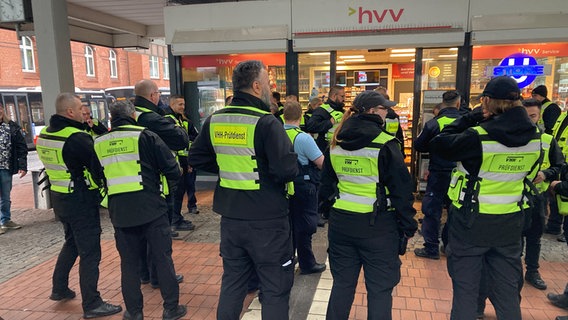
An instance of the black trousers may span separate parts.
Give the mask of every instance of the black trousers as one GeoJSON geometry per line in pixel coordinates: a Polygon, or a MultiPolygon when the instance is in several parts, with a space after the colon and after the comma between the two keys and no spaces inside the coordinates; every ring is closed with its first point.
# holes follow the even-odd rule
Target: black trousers
{"type": "Polygon", "coordinates": [[[87,311],[98,307],[102,302],[97,286],[99,278],[99,265],[101,257],[100,234],[101,236],[100,218],[98,206],[98,191],[77,191],[71,194],[64,194],[50,191],[51,199],[55,214],[63,225],[65,236],[65,241],[57,259],[53,274],[53,292],[62,293],[68,290],[69,274],[78,257],[80,257],[79,264],[79,280],[81,292],[83,310],[87,311]]]}
{"type": "MultiPolygon", "coordinates": [[[[529,228],[524,231],[525,251],[525,264],[527,273],[532,272],[537,272],[539,268],[539,262],[541,247],[541,238],[544,232],[545,210],[544,204],[535,206],[536,210],[531,208],[531,223],[529,228]]],[[[541,201],[547,196],[545,195],[538,200],[541,201]]]]}
{"type": "Polygon", "coordinates": [[[179,285],[177,281],[172,256],[172,242],[170,234],[170,226],[165,214],[157,219],[143,225],[127,228],[114,228],[115,234],[116,246],[121,258],[121,284],[122,292],[126,307],[130,314],[134,314],[143,310],[143,298],[140,286],[140,252],[146,249],[146,246],[150,247],[152,255],[151,260],[155,265],[159,282],[161,295],[164,301],[163,306],[165,310],[170,310],[177,307],[179,300],[179,285]]]}
{"type": "Polygon", "coordinates": [[[316,232],[318,219],[316,185],[309,182],[304,182],[300,183],[294,183],[295,193],[290,199],[289,208],[292,223],[293,233],[293,244],[298,256],[299,265],[302,270],[308,270],[314,267],[316,263],[312,248],[312,235],[316,232]]]}
{"type": "Polygon", "coordinates": [[[433,254],[439,254],[439,249],[440,224],[443,208],[449,204],[447,193],[451,177],[451,172],[437,171],[430,171],[424,197],[422,203],[422,211],[424,214],[421,231],[424,238],[424,246],[428,253],[433,254]]]}
{"type": "Polygon", "coordinates": [[[247,292],[247,284],[254,268],[259,278],[262,295],[262,319],[288,320],[289,302],[291,288],[293,284],[294,270],[292,242],[289,222],[288,216],[267,220],[240,220],[221,217],[221,236],[220,251],[223,262],[223,275],[217,313],[217,320],[238,320],[242,309],[242,305],[247,292]]]}
{"type": "Polygon", "coordinates": [[[368,320],[387,320],[392,319],[392,291],[400,280],[400,268],[401,262],[398,255],[399,234],[393,221],[392,232],[384,233],[372,238],[358,238],[334,232],[332,227],[328,231],[329,247],[329,257],[330,267],[333,278],[333,284],[326,315],[326,320],[348,320],[353,301],[361,267],[363,267],[367,294],[368,320]]]}
{"type": "Polygon", "coordinates": [[[487,277],[484,283],[489,283],[488,295],[495,308],[498,319],[521,319],[519,280],[522,276],[521,251],[521,241],[510,245],[499,247],[479,247],[461,241],[450,233],[448,246],[446,250],[448,273],[452,279],[453,291],[453,298],[451,316],[451,320],[468,320],[475,319],[479,301],[480,284],[482,280],[482,274],[487,277]]]}
{"type": "Polygon", "coordinates": [[[196,171],[194,168],[191,172],[183,172],[180,178],[176,189],[174,195],[174,199],[173,216],[172,221],[174,225],[182,221],[183,217],[181,214],[182,204],[185,193],[187,193],[188,197],[188,201],[187,206],[188,210],[196,207],[197,200],[195,194],[196,171]]]}

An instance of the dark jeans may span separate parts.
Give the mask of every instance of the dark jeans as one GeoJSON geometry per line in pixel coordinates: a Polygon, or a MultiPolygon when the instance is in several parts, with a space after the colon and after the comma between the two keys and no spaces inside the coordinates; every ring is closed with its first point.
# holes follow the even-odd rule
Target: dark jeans
{"type": "Polygon", "coordinates": [[[451,320],[468,320],[475,319],[479,302],[480,286],[482,279],[482,274],[488,278],[484,284],[490,284],[490,288],[486,290],[495,308],[498,319],[521,319],[519,279],[522,279],[521,246],[520,242],[501,247],[480,247],[464,243],[450,233],[448,246],[446,249],[448,273],[452,279],[453,291],[453,298],[451,316],[451,320]]]}
{"type": "Polygon", "coordinates": [[[179,285],[177,281],[172,256],[172,242],[170,234],[170,227],[166,215],[162,215],[158,219],[143,225],[127,228],[115,228],[115,234],[116,246],[121,258],[121,284],[122,292],[126,307],[130,314],[134,314],[142,311],[143,307],[143,297],[140,287],[140,257],[139,252],[144,251],[144,253],[147,246],[151,248],[152,255],[151,259],[155,264],[161,294],[164,301],[163,304],[164,310],[170,310],[178,306],[179,300],[179,285]]]}
{"type": "Polygon", "coordinates": [[[185,172],[181,175],[178,183],[177,188],[174,194],[173,213],[172,219],[173,225],[177,224],[183,220],[181,213],[183,198],[186,192],[188,196],[188,202],[187,206],[188,210],[196,207],[195,187],[196,175],[196,171],[195,169],[191,172],[185,172]]]}
{"type": "Polygon", "coordinates": [[[289,220],[287,216],[268,220],[240,220],[221,217],[221,238],[220,251],[223,262],[223,275],[217,313],[217,320],[232,320],[239,319],[247,289],[247,284],[254,268],[259,278],[262,295],[262,319],[288,320],[289,300],[294,274],[293,252],[289,220]]]}
{"type": "Polygon", "coordinates": [[[293,240],[294,248],[297,252],[300,268],[305,271],[313,268],[316,263],[312,248],[312,235],[316,232],[318,219],[317,206],[317,197],[315,184],[308,182],[295,183],[295,194],[290,198],[289,209],[292,223],[293,233],[293,240]]]}
{"type": "Polygon", "coordinates": [[[11,200],[10,195],[12,188],[12,175],[10,170],[4,169],[0,169],[0,223],[3,224],[10,220],[11,220],[11,200]]]}
{"type": "Polygon", "coordinates": [[[99,277],[99,265],[101,258],[100,236],[101,232],[98,204],[98,191],[89,191],[87,192],[76,192],[72,194],[64,194],[50,191],[51,199],[55,214],[63,225],[65,236],[65,241],[57,259],[53,274],[53,292],[62,293],[68,291],[69,273],[79,256],[79,279],[82,298],[82,305],[84,312],[98,307],[102,302],[97,286],[99,277]]]}
{"type": "Polygon", "coordinates": [[[448,204],[447,192],[451,176],[451,172],[439,171],[430,171],[424,197],[422,201],[422,211],[424,215],[421,232],[424,238],[424,245],[428,253],[434,254],[438,254],[439,248],[440,222],[443,208],[448,204]]]}
{"type": "Polygon", "coordinates": [[[329,247],[328,251],[330,267],[333,278],[333,285],[328,305],[326,320],[348,320],[355,293],[361,267],[363,267],[367,294],[368,320],[385,320],[392,319],[392,291],[400,280],[400,268],[401,262],[398,255],[398,248],[399,234],[395,228],[389,233],[382,234],[374,238],[357,238],[337,233],[331,227],[328,233],[329,247]]]}

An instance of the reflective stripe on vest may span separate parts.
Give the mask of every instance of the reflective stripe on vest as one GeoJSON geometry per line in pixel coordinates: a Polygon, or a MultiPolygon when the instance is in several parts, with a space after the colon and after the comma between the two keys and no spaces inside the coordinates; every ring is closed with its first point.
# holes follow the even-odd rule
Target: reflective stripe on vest
{"type": "Polygon", "coordinates": [[[210,125],[210,137],[211,143],[215,151],[217,161],[219,168],[220,186],[231,189],[246,190],[260,190],[258,167],[255,151],[254,140],[256,125],[261,117],[271,113],[253,107],[233,106],[229,106],[221,110],[211,116],[210,125]]]}
{"type": "MultiPolygon", "coordinates": [[[[43,127],[37,140],[36,147],[39,158],[44,166],[50,182],[50,190],[61,193],[72,193],[73,189],[73,182],[67,166],[63,160],[62,151],[66,141],[72,134],[81,132],[86,133],[85,131],[72,127],[66,127],[59,131],[55,132],[47,132],[47,127],[43,127]]],[[[85,167],[83,174],[86,184],[90,190],[99,188],[92,179],[90,174],[85,167]]]]}
{"type": "MultiPolygon", "coordinates": [[[[535,136],[527,145],[518,147],[507,147],[496,141],[490,139],[486,131],[478,126],[473,128],[479,135],[482,146],[482,161],[478,176],[479,180],[472,192],[477,194],[477,200],[479,204],[479,214],[505,214],[517,212],[528,206],[523,199],[524,179],[529,173],[540,155],[540,141],[538,132],[535,132],[535,136]]],[[[448,191],[448,195],[456,207],[460,208],[463,204],[465,194],[464,189],[467,184],[469,174],[459,161],[458,165],[452,177],[448,191]]]]}
{"type": "Polygon", "coordinates": [[[341,121],[343,117],[343,112],[335,110],[328,104],[322,104],[320,107],[327,111],[330,115],[333,119],[334,118],[335,122],[332,127],[327,132],[325,136],[326,141],[331,141],[333,137],[333,135],[336,129],[341,121]]]}
{"type": "Polygon", "coordinates": [[[337,146],[333,147],[330,151],[330,157],[332,166],[337,175],[339,181],[338,183],[339,195],[333,206],[335,208],[357,213],[364,214],[370,213],[376,211],[377,194],[377,190],[379,182],[379,162],[378,157],[381,147],[386,143],[394,138],[392,135],[382,132],[366,147],[361,149],[350,151],[337,146]]]}
{"type": "Polygon", "coordinates": [[[139,150],[139,137],[141,132],[146,128],[132,125],[123,125],[95,139],[95,151],[104,169],[107,180],[108,191],[108,195],[118,194],[143,190],[139,150]]]}

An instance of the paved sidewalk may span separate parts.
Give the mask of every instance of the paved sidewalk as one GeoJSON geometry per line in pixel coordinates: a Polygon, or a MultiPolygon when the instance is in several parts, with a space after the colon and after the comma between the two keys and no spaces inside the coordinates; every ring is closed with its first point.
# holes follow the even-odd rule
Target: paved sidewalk
{"type": "MultiPolygon", "coordinates": [[[[54,221],[52,211],[31,209],[33,202],[31,182],[19,181],[16,177],[13,193],[14,220],[25,225],[22,230],[8,232],[0,237],[0,287],[0,318],[6,320],[59,319],[63,320],[80,319],[82,315],[76,265],[71,273],[70,286],[79,295],[76,299],[66,302],[54,302],[48,299],[51,288],[51,273],[63,239],[60,224],[54,221]]],[[[402,320],[413,319],[449,319],[452,295],[451,282],[447,274],[445,257],[438,261],[416,258],[412,252],[413,248],[421,245],[421,238],[418,234],[410,243],[408,253],[402,257],[402,280],[393,293],[393,318],[402,320]]],[[[221,260],[218,254],[218,243],[174,241],[174,259],[177,271],[186,277],[180,288],[180,302],[189,305],[189,314],[183,319],[214,319],[222,272],[221,260]]],[[[568,280],[567,245],[557,242],[555,236],[545,235],[543,241],[541,272],[549,287],[547,291],[539,291],[526,284],[523,290],[523,319],[546,320],[553,319],[558,315],[568,315],[567,311],[555,307],[547,303],[546,292],[561,292],[568,280]]],[[[332,282],[331,274],[327,271],[321,275],[297,276],[291,298],[291,319],[325,319],[325,312],[332,282]]],[[[113,303],[124,305],[120,291],[120,260],[114,244],[108,216],[103,214],[103,235],[102,246],[103,254],[99,287],[102,297],[113,303]]],[[[143,287],[146,319],[161,319],[161,298],[159,292],[146,285],[143,287]]],[[[361,276],[350,319],[366,319],[366,294],[361,276]]],[[[248,304],[254,297],[248,296],[246,305],[247,310],[242,319],[255,320],[260,318],[260,306],[256,300],[248,304]]],[[[319,228],[314,243],[318,259],[325,260],[325,229],[319,228]]],[[[200,204],[204,204],[204,214],[210,214],[211,191],[200,194],[200,204]]],[[[195,220],[198,225],[194,238],[201,242],[198,233],[219,232],[215,230],[199,230],[199,220],[195,220]]],[[[496,319],[494,309],[489,305],[486,311],[486,319],[496,319]]],[[[104,319],[122,320],[122,314],[104,319]]]]}

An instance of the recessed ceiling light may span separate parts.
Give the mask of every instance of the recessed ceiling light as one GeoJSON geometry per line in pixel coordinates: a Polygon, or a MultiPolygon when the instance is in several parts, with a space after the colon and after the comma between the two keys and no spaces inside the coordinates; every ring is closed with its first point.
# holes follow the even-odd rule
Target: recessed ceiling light
{"type": "Polygon", "coordinates": [[[416,51],[416,49],[412,48],[410,49],[393,49],[392,48],[391,53],[412,53],[416,51]]]}

